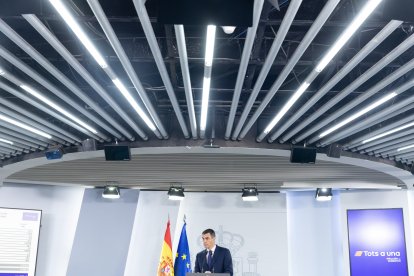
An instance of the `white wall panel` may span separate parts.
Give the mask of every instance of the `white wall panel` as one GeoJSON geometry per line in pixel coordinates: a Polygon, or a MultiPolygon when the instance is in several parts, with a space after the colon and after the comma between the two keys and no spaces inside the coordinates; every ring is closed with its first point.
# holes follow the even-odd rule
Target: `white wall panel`
{"type": "Polygon", "coordinates": [[[40,231],[39,247],[38,252],[36,275],[47,276],[65,276],[71,252],[80,210],[84,191],[84,188],[34,185],[5,185],[0,188],[0,204],[2,207],[35,209],[42,209],[42,225],[40,231]]]}

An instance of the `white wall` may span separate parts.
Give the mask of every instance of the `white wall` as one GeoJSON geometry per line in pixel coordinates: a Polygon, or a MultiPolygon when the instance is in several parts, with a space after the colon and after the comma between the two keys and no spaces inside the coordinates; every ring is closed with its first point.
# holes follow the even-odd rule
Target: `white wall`
{"type": "MultiPolygon", "coordinates": [[[[180,220],[185,213],[187,220],[187,232],[191,256],[192,265],[194,269],[195,256],[198,252],[204,249],[201,240],[201,232],[209,227],[216,231],[216,243],[230,249],[233,258],[234,276],[251,275],[278,275],[283,276],[288,275],[288,258],[286,202],[285,194],[260,194],[258,202],[243,202],[240,193],[190,193],[180,207],[180,220]]],[[[177,244],[181,228],[181,224],[174,237],[177,244]]]]}
{"type": "MultiPolygon", "coordinates": [[[[260,194],[260,201],[253,203],[242,202],[239,194],[186,193],[186,198],[182,203],[169,201],[165,192],[140,192],[137,206],[130,206],[136,209],[135,217],[124,275],[129,276],[156,274],[168,213],[171,220],[171,232],[173,239],[173,253],[176,248],[184,214],[187,216],[187,229],[193,267],[195,255],[201,249],[200,232],[210,226],[218,231],[218,243],[224,243],[233,250],[238,276],[253,270],[257,267],[257,274],[245,274],[259,276],[275,275],[286,276],[349,276],[346,219],[346,209],[403,208],[405,221],[408,261],[410,275],[414,275],[413,251],[414,223],[414,191],[401,191],[353,191],[337,193],[332,202],[315,202],[313,192],[297,192],[285,194],[260,194]],[[237,245],[241,237],[243,241],[242,247],[237,245]]],[[[39,209],[43,210],[43,215],[37,267],[37,275],[46,276],[64,276],[68,265],[84,192],[84,188],[76,188],[53,186],[30,185],[7,186],[0,187],[0,207],[39,209]]]]}
{"type": "Polygon", "coordinates": [[[84,191],[84,188],[75,188],[52,186],[43,186],[39,185],[27,186],[23,185],[13,186],[5,185],[0,188],[0,206],[3,207],[33,209],[38,209],[42,210],[42,223],[40,231],[39,247],[38,252],[36,275],[47,276],[65,276],[68,265],[80,210],[84,191]]]}
{"type": "Polygon", "coordinates": [[[168,217],[170,217],[171,226],[171,235],[173,235],[179,207],[179,202],[169,201],[166,192],[151,192],[141,191],[139,196],[131,239],[124,275],[126,276],[149,275],[147,276],[156,275],[168,217]]]}
{"type": "Polygon", "coordinates": [[[242,202],[240,193],[186,193],[185,200],[180,203],[167,200],[166,192],[140,192],[135,222],[126,269],[124,276],[149,275],[155,275],[159,260],[166,224],[167,214],[170,214],[171,222],[171,232],[173,240],[173,252],[175,253],[185,214],[187,219],[187,232],[191,256],[192,266],[194,268],[195,257],[196,253],[202,250],[201,237],[201,232],[207,228],[212,228],[216,230],[217,238],[217,243],[223,245],[231,250],[235,267],[234,276],[249,275],[268,275],[271,270],[273,275],[288,276],[287,255],[288,250],[287,243],[286,203],[284,194],[260,194],[260,202],[242,202]],[[254,274],[242,274],[250,272],[254,274]]]}
{"type": "Polygon", "coordinates": [[[335,193],[332,201],[324,202],[319,202],[314,199],[315,191],[310,192],[291,192],[287,193],[288,229],[289,253],[289,268],[290,276],[340,276],[343,266],[341,234],[341,223],[339,219],[340,201],[339,197],[335,193]]]}

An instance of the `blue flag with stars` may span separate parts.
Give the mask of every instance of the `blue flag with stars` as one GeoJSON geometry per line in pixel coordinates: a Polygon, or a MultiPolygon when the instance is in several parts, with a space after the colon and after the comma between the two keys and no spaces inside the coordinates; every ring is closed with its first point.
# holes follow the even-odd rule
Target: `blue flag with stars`
{"type": "Polygon", "coordinates": [[[187,236],[186,231],[186,223],[184,223],[180,237],[175,260],[174,269],[174,275],[177,276],[185,276],[187,272],[192,272],[191,265],[190,255],[187,236]]]}

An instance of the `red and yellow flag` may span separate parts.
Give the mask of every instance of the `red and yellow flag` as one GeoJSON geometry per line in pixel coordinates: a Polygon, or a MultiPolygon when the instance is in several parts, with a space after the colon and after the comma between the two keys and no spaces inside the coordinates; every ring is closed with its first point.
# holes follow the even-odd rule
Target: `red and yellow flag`
{"type": "Polygon", "coordinates": [[[170,229],[170,221],[168,220],[164,238],[164,240],[161,253],[160,260],[157,273],[157,276],[174,276],[173,262],[172,253],[172,247],[170,229]]]}

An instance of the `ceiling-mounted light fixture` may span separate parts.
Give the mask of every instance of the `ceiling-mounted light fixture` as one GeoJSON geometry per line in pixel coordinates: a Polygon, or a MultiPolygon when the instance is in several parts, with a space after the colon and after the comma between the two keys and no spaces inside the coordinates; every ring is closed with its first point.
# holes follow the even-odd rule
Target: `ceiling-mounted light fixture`
{"type": "Polygon", "coordinates": [[[170,187],[168,192],[169,200],[176,200],[180,201],[184,199],[185,195],[184,194],[184,188],[182,187],[177,187],[171,186],[173,187],[170,187]]]}
{"type": "Polygon", "coordinates": [[[120,198],[120,194],[119,187],[115,185],[107,185],[104,189],[103,194],[102,192],[102,196],[103,198],[112,199],[118,199],[120,198]]]}
{"type": "Polygon", "coordinates": [[[332,198],[332,188],[317,188],[316,192],[315,197],[317,201],[330,201],[332,198]]]}
{"type": "Polygon", "coordinates": [[[322,138],[340,128],[345,125],[362,116],[379,106],[397,96],[398,94],[394,92],[393,92],[389,94],[371,104],[365,108],[356,113],[351,116],[340,122],[335,124],[334,126],[323,132],[319,135],[319,138],[322,138]]]}
{"type": "Polygon", "coordinates": [[[258,201],[258,192],[256,187],[246,187],[242,189],[242,200],[245,201],[258,201]]]}
{"type": "Polygon", "coordinates": [[[382,0],[370,0],[366,4],[356,17],[348,27],[342,34],[335,43],[330,49],[329,51],[319,63],[315,69],[317,72],[321,72],[340,50],[352,36],[362,24],[376,8],[380,4],[382,0]]]}
{"type": "Polygon", "coordinates": [[[410,144],[412,145],[405,146],[397,149],[397,151],[401,151],[406,150],[412,148],[414,148],[414,144],[410,144]]]}
{"type": "Polygon", "coordinates": [[[215,34],[216,30],[216,26],[212,25],[208,25],[207,30],[206,48],[205,57],[205,63],[203,83],[202,102],[201,112],[200,127],[200,135],[203,139],[206,126],[207,122],[207,118],[209,99],[210,87],[212,67],[213,58],[214,54],[215,34]]]}
{"type": "Polygon", "coordinates": [[[72,120],[81,126],[85,128],[94,134],[95,134],[99,133],[94,128],[84,122],[79,118],[68,111],[54,102],[47,98],[37,91],[31,87],[21,83],[20,87],[27,92],[56,110],[72,120]]]}
{"type": "Polygon", "coordinates": [[[3,143],[9,144],[11,145],[15,144],[13,142],[2,138],[0,138],[0,142],[3,143]]]}
{"type": "Polygon", "coordinates": [[[224,32],[224,33],[229,34],[231,34],[235,31],[236,27],[237,26],[222,26],[222,28],[224,32]]]}
{"type": "Polygon", "coordinates": [[[52,136],[42,131],[29,126],[11,118],[0,114],[0,120],[2,120],[19,127],[27,130],[34,133],[39,135],[48,139],[52,139],[52,136]]]}
{"type": "Polygon", "coordinates": [[[385,136],[387,136],[396,132],[403,130],[412,126],[414,126],[414,122],[413,122],[406,124],[396,128],[390,130],[377,135],[362,141],[362,145],[363,144],[376,140],[385,136]]]}
{"type": "Polygon", "coordinates": [[[56,10],[66,22],[71,29],[81,42],[86,48],[93,57],[102,68],[106,68],[107,64],[105,60],[79,25],[66,7],[60,0],[49,0],[53,6],[56,10]]]}

